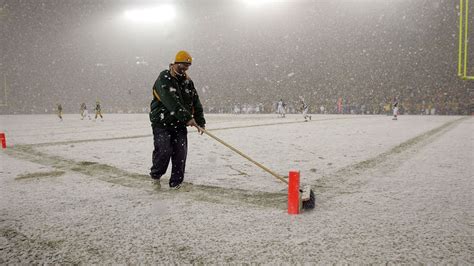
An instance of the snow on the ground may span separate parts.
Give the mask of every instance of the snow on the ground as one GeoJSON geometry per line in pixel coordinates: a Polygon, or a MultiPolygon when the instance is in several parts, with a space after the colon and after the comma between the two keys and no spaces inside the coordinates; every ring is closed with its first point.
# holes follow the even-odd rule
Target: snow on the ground
{"type": "Polygon", "coordinates": [[[386,116],[314,115],[312,121],[304,123],[300,114],[278,119],[275,115],[207,115],[207,130],[279,174],[286,175],[290,169],[301,170],[302,182],[313,185],[317,200],[316,209],[297,216],[286,215],[285,189],[286,185],[209,137],[189,130],[189,153],[185,181],[192,183],[180,191],[168,191],[164,179],[161,189],[151,184],[146,176],[149,171],[153,141],[146,114],[134,115],[107,115],[104,121],[81,120],[75,115],[65,115],[63,123],[53,116],[0,116],[0,132],[6,132],[8,148],[0,153],[0,263],[267,263],[454,263],[473,264],[473,158],[473,119],[468,117],[436,116],[401,116],[397,122],[386,116]]]}
{"type": "MultiPolygon", "coordinates": [[[[347,165],[370,158],[405,141],[455,118],[451,117],[424,117],[408,116],[396,122],[385,116],[317,116],[310,122],[305,123],[299,115],[288,116],[285,120],[274,115],[233,116],[211,115],[208,119],[208,130],[255,160],[282,176],[286,176],[291,169],[300,170],[304,182],[310,183],[347,165]]],[[[92,122],[66,117],[64,123],[38,122],[49,126],[32,126],[35,130],[26,132],[22,126],[15,126],[8,132],[12,143],[26,143],[30,138],[32,143],[61,142],[65,144],[40,147],[38,150],[78,161],[86,161],[102,163],[136,173],[148,174],[151,163],[151,155],[153,148],[153,141],[146,115],[112,115],[103,122],[92,122]],[[110,139],[102,141],[86,141],[105,138],[110,139]],[[78,143],[70,141],[87,140],[78,143]]],[[[186,180],[192,183],[261,191],[279,191],[285,188],[278,180],[208,136],[199,136],[194,129],[189,129],[189,151],[186,180]]],[[[51,116],[45,118],[51,120],[51,116]]]]}

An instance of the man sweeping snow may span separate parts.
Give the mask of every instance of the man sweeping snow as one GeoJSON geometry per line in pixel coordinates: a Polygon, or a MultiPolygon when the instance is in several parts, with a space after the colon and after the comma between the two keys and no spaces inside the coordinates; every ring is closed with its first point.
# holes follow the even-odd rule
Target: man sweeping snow
{"type": "Polygon", "coordinates": [[[150,176],[157,185],[161,177],[166,171],[171,159],[172,165],[171,176],[169,182],[170,188],[179,189],[184,178],[187,154],[187,126],[195,126],[202,135],[200,127],[204,129],[206,122],[204,118],[203,109],[193,82],[186,72],[192,64],[192,57],[185,51],[179,51],[169,69],[161,72],[153,87],[153,99],[151,103],[149,116],[151,120],[154,139],[154,150],[152,156],[153,165],[151,168],[150,176]]]}

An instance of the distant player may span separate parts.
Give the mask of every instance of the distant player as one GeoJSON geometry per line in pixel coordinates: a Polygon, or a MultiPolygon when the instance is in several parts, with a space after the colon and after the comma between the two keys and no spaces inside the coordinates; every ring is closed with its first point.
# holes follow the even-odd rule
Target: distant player
{"type": "Polygon", "coordinates": [[[309,120],[311,120],[311,116],[309,115],[308,114],[309,107],[305,102],[303,97],[300,97],[301,103],[300,101],[301,105],[301,109],[303,116],[305,120],[305,122],[307,122],[309,117],[309,120]]]}
{"type": "Polygon", "coordinates": [[[280,101],[278,103],[277,109],[277,113],[282,117],[284,118],[285,116],[285,104],[281,98],[280,101]]]}
{"type": "Polygon", "coordinates": [[[87,109],[87,107],[85,103],[82,103],[81,106],[81,120],[83,120],[86,116],[90,119],[88,120],[91,120],[91,118],[87,109]]]}
{"type": "Polygon", "coordinates": [[[95,114],[95,120],[93,121],[96,121],[97,117],[100,116],[102,121],[103,121],[103,117],[101,113],[101,106],[99,101],[96,101],[95,114]]]}
{"type": "Polygon", "coordinates": [[[398,113],[399,107],[398,109],[398,104],[399,104],[397,99],[395,98],[394,97],[393,108],[393,116],[392,120],[397,120],[398,113]]]}
{"type": "Polygon", "coordinates": [[[83,120],[84,114],[84,109],[85,103],[81,103],[80,108],[80,112],[81,120],[83,120]]]}
{"type": "Polygon", "coordinates": [[[57,107],[57,113],[60,120],[61,121],[63,121],[62,114],[63,109],[61,104],[58,104],[57,107]]]}

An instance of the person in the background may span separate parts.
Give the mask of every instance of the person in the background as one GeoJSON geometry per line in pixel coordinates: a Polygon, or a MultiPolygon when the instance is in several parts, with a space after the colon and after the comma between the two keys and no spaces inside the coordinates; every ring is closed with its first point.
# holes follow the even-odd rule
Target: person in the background
{"type": "Polygon", "coordinates": [[[84,107],[85,103],[81,103],[80,107],[80,111],[81,121],[83,119],[84,115],[84,107]]]}
{"type": "Polygon", "coordinates": [[[309,107],[305,102],[303,97],[300,97],[301,103],[300,101],[302,113],[305,120],[305,122],[307,122],[309,117],[309,120],[311,120],[311,116],[309,115],[308,114],[309,107]]]}
{"type": "Polygon", "coordinates": [[[179,189],[184,179],[185,170],[187,155],[187,126],[192,126],[197,128],[198,132],[202,134],[206,123],[203,112],[203,108],[193,82],[186,72],[192,64],[192,58],[188,52],[184,51],[179,51],[169,69],[161,72],[154,85],[152,90],[153,98],[151,102],[149,115],[153,132],[154,140],[154,150],[152,156],[152,164],[150,175],[154,183],[160,185],[159,180],[166,171],[171,160],[172,165],[169,183],[170,188],[175,189],[179,189]]]}
{"type": "Polygon", "coordinates": [[[392,120],[397,120],[398,112],[399,108],[398,106],[399,104],[397,98],[394,98],[392,106],[393,106],[393,116],[392,120]]]}
{"type": "Polygon", "coordinates": [[[83,120],[86,116],[90,119],[88,120],[91,120],[91,118],[87,109],[87,107],[85,103],[82,103],[81,106],[81,120],[83,120]]]}
{"type": "MultiPolygon", "coordinates": [[[[390,108],[391,106],[389,102],[388,102],[384,104],[384,111],[388,117],[390,114],[390,108]]],[[[393,104],[392,106],[392,111],[393,109],[393,104]]],[[[389,101],[389,100],[390,99],[386,100],[389,101]]]]}
{"type": "Polygon", "coordinates": [[[95,109],[95,120],[94,120],[95,122],[98,117],[99,116],[100,116],[102,121],[103,121],[103,117],[101,111],[101,106],[99,101],[97,99],[95,109]]]}
{"type": "Polygon", "coordinates": [[[57,106],[57,112],[59,113],[57,113],[60,120],[61,121],[63,121],[62,114],[63,109],[61,104],[59,103],[57,106]]]}
{"type": "Polygon", "coordinates": [[[280,101],[278,101],[277,113],[281,116],[279,117],[285,117],[285,104],[281,98],[280,101]]]}

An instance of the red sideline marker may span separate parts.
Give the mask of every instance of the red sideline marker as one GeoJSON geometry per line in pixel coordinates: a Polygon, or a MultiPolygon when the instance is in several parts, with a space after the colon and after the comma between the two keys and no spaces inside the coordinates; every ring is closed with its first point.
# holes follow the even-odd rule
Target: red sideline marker
{"type": "Polygon", "coordinates": [[[289,173],[288,194],[288,214],[299,214],[300,212],[300,193],[299,189],[300,185],[300,172],[295,170],[291,170],[289,173]]]}
{"type": "Polygon", "coordinates": [[[3,149],[6,149],[6,139],[5,134],[6,133],[0,132],[0,141],[3,149]]]}

